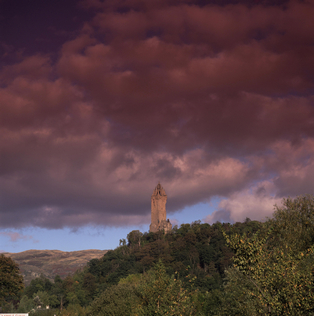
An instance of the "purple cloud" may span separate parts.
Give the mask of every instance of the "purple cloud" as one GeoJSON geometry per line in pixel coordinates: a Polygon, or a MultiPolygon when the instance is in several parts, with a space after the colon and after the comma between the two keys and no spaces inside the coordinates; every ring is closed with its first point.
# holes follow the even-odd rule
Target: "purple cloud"
{"type": "MultiPolygon", "coordinates": [[[[167,211],[171,214],[186,207],[218,197],[223,198],[216,212],[207,218],[209,222],[242,220],[246,217],[261,219],[272,214],[273,207],[283,196],[313,193],[314,110],[313,105],[314,52],[312,47],[314,6],[311,2],[287,1],[253,3],[246,1],[223,1],[218,5],[214,2],[165,0],[145,2],[139,0],[109,1],[86,0],[69,2],[64,9],[60,24],[50,24],[51,37],[43,38],[44,33],[30,32],[26,42],[20,38],[16,16],[26,23],[28,17],[21,11],[14,12],[7,1],[8,14],[1,23],[12,24],[11,35],[0,39],[4,51],[1,58],[0,93],[0,221],[2,228],[34,226],[47,228],[76,227],[92,224],[108,226],[123,226],[149,223],[150,196],[157,182],[161,181],[168,195],[167,211]]],[[[62,4],[58,0],[53,11],[41,3],[39,9],[50,22],[62,4]]],[[[46,22],[33,18],[32,27],[47,30],[46,22]]]]}

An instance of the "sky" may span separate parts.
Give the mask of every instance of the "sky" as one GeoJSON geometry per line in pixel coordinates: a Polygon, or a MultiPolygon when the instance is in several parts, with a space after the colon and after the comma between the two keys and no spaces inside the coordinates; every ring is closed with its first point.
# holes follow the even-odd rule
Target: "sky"
{"type": "Polygon", "coordinates": [[[263,220],[273,215],[274,205],[281,205],[283,198],[314,193],[314,0],[308,0],[98,0],[0,0],[0,251],[17,252],[32,249],[57,249],[67,251],[87,249],[114,249],[131,230],[148,231],[150,222],[150,197],[159,180],[168,195],[167,214],[174,226],[199,220],[206,223],[244,221],[247,217],[253,220],[263,220]]]}

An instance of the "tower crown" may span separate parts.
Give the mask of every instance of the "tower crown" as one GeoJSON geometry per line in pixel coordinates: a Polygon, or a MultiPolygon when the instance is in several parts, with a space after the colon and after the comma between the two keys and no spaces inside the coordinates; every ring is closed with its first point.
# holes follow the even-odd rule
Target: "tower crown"
{"type": "Polygon", "coordinates": [[[156,196],[158,195],[163,196],[167,196],[164,189],[163,188],[159,182],[158,184],[154,190],[153,195],[151,196],[156,196]]]}

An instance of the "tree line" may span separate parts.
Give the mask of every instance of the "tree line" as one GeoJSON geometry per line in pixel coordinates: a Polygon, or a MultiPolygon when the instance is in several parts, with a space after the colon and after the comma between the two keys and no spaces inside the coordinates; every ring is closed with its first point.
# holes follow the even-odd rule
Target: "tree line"
{"type": "MultiPolygon", "coordinates": [[[[252,221],[248,218],[242,223],[227,223],[203,224],[199,221],[173,228],[170,233],[143,233],[134,230],[128,234],[127,240],[121,239],[119,247],[106,253],[102,258],[91,260],[84,269],[68,276],[63,280],[57,275],[53,282],[42,276],[31,281],[30,285],[24,288],[18,273],[14,287],[8,282],[9,291],[0,292],[2,310],[22,312],[33,310],[35,314],[43,313],[47,315],[183,315],[314,315],[313,267],[314,253],[314,197],[308,195],[283,200],[282,206],[276,206],[273,217],[264,222],[252,221]],[[37,308],[49,305],[50,309],[45,311],[37,308]]],[[[1,275],[8,275],[1,262],[0,265],[1,275]]]]}

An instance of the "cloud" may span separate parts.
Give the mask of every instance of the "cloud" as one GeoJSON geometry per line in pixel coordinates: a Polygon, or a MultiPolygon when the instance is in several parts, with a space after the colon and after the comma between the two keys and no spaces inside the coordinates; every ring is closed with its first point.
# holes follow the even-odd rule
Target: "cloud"
{"type": "MultiPolygon", "coordinates": [[[[10,209],[11,213],[4,212],[0,214],[3,227],[30,225],[54,228],[92,224],[100,224],[114,226],[149,222],[150,202],[150,195],[158,180],[162,181],[169,197],[167,209],[170,213],[203,200],[208,199],[210,195],[221,194],[227,194],[233,190],[233,186],[244,187],[251,170],[247,165],[235,159],[227,158],[223,160],[203,161],[205,153],[201,150],[196,150],[180,157],[166,153],[144,154],[133,150],[126,152],[103,146],[96,156],[89,157],[79,165],[73,165],[74,156],[66,157],[60,162],[55,156],[50,162],[49,158],[50,152],[40,158],[39,161],[47,160],[47,165],[42,166],[40,173],[36,175],[38,161],[21,168],[18,177],[8,176],[1,179],[0,186],[3,193],[2,204],[6,209],[10,209]],[[20,216],[12,216],[12,213],[20,216]]],[[[70,146],[65,141],[65,147],[70,146]]],[[[79,143],[85,148],[85,143],[79,143]]]]}
{"type": "Polygon", "coordinates": [[[287,1],[253,3],[246,1],[222,1],[218,6],[215,2],[191,1],[107,1],[87,0],[80,2],[80,7],[86,14],[79,15],[81,27],[56,42],[56,50],[50,53],[39,51],[28,55],[20,53],[18,59],[1,66],[0,87],[0,226],[5,228],[31,226],[51,228],[76,227],[92,224],[111,226],[145,224],[149,222],[150,196],[157,182],[161,181],[168,195],[167,211],[172,215],[185,207],[208,201],[216,196],[223,198],[216,212],[206,220],[237,221],[246,217],[262,219],[271,215],[272,205],[285,196],[313,192],[313,159],[314,125],[313,90],[314,52],[312,47],[314,6],[312,2],[287,1]],[[265,187],[265,195],[260,193],[260,187],[265,187]]]}
{"type": "Polygon", "coordinates": [[[33,240],[33,237],[34,236],[28,235],[24,235],[17,232],[0,232],[0,235],[3,236],[8,237],[10,240],[10,242],[16,242],[20,240],[25,240],[23,241],[31,240],[35,243],[39,241],[33,240]]]}
{"type": "Polygon", "coordinates": [[[273,183],[265,181],[260,183],[253,188],[244,190],[233,194],[227,199],[221,201],[218,206],[218,210],[207,216],[203,221],[210,223],[214,223],[218,221],[225,222],[243,222],[247,218],[254,220],[263,221],[272,216],[275,205],[280,206],[282,199],[274,196],[272,194],[274,187],[273,183]]]}

